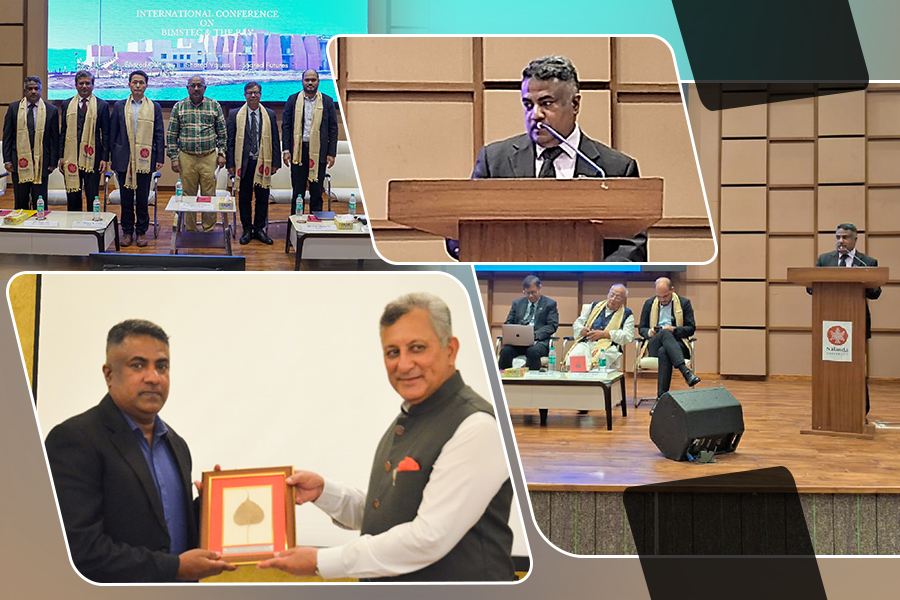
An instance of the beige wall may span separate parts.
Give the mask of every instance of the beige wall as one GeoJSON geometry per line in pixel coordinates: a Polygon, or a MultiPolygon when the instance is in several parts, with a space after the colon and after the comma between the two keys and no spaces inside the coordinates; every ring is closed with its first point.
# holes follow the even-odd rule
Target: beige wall
{"type": "Polygon", "coordinates": [[[331,48],[338,53],[338,81],[368,213],[375,223],[377,247],[388,259],[402,261],[448,260],[441,240],[396,228],[387,222],[387,181],[402,178],[469,178],[479,149],[487,143],[525,132],[519,87],[523,67],[533,58],[551,53],[569,56],[578,70],[583,99],[578,121],[586,134],[637,158],[643,175],[665,177],[664,220],[650,232],[649,252],[651,261],[706,261],[713,253],[707,214],[672,57],[665,43],[655,38],[603,38],[599,37],[533,38],[492,37],[368,38],[342,38],[331,48]]]}

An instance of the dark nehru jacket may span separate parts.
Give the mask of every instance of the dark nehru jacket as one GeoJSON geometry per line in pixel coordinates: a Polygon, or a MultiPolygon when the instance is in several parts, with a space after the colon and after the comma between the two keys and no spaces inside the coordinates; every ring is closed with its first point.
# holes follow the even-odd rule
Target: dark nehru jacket
{"type": "MultiPolygon", "coordinates": [[[[378,535],[397,525],[414,520],[435,463],[443,448],[466,418],[477,412],[493,414],[493,408],[466,385],[458,371],[431,396],[401,413],[385,433],[376,452],[369,483],[361,530],[362,534],[378,535]],[[419,470],[395,472],[396,466],[409,456],[419,464],[419,470]]],[[[512,497],[512,483],[507,478],[479,520],[443,558],[420,570],[401,576],[370,580],[375,581],[457,581],[514,580],[514,566],[511,558],[512,534],[508,522],[512,497]]]]}

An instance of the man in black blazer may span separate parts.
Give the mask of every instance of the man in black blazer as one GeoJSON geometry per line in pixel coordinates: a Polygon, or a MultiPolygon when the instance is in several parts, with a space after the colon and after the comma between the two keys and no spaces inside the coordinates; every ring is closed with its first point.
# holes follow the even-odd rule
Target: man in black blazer
{"type": "Polygon", "coordinates": [[[542,282],[537,276],[529,275],[523,279],[523,298],[518,299],[513,302],[506,320],[504,324],[512,324],[533,325],[535,341],[532,346],[514,346],[506,343],[501,348],[498,361],[499,369],[511,368],[513,359],[517,356],[525,355],[527,360],[526,365],[530,370],[538,371],[541,367],[541,358],[549,355],[550,338],[556,332],[559,322],[558,310],[556,301],[542,294],[542,282]]]}
{"type": "Polygon", "coordinates": [[[100,176],[106,172],[110,146],[110,114],[108,102],[93,96],[94,77],[89,71],[78,71],[75,76],[77,95],[63,102],[60,115],[61,126],[59,140],[59,167],[65,177],[67,172],[77,173],[80,184],[79,190],[67,191],[67,209],[71,211],[92,210],[94,198],[99,196],[100,176]],[[86,144],[87,138],[84,134],[83,127],[88,108],[94,98],[96,102],[96,112],[94,146],[89,151],[94,157],[92,169],[85,170],[77,167],[77,150],[86,144]],[[66,147],[66,140],[69,124],[67,118],[69,107],[75,101],[73,120],[77,128],[75,143],[76,154],[67,164],[66,147]],[[85,204],[82,203],[82,190],[85,197],[85,204]]]}
{"type": "MultiPolygon", "coordinates": [[[[853,223],[840,223],[836,229],[836,250],[831,252],[821,254],[816,261],[816,267],[878,267],[878,260],[855,250],[858,234],[858,228],[853,223]]],[[[866,298],[872,300],[878,299],[883,291],[880,287],[866,289],[866,298]]],[[[866,305],[866,339],[871,339],[871,317],[867,302],[866,305]]],[[[868,384],[866,390],[866,414],[868,414],[870,407],[868,384]]],[[[808,293],[812,294],[812,288],[807,288],[808,293]]]]}
{"type": "MultiPolygon", "coordinates": [[[[590,138],[581,131],[576,121],[581,101],[580,86],[574,65],[567,58],[560,56],[546,56],[532,61],[522,72],[521,95],[525,113],[526,133],[487,145],[480,152],[471,178],[509,178],[550,177],[565,179],[577,177],[639,177],[638,163],[632,158],[590,138]],[[603,170],[601,174],[542,126],[550,126],[603,170]]],[[[646,262],[646,233],[642,232],[630,240],[604,239],[604,262],[646,262]]],[[[454,256],[452,243],[447,249],[454,256]]]]}
{"type": "Polygon", "coordinates": [[[5,169],[12,177],[16,209],[36,208],[37,196],[41,196],[47,202],[49,176],[56,167],[59,160],[59,119],[57,107],[41,99],[41,79],[35,76],[27,76],[24,82],[24,101],[10,103],[4,121],[2,140],[3,144],[3,157],[5,169]],[[34,161],[34,152],[26,157],[26,151],[17,149],[18,125],[18,112],[22,107],[32,113],[25,118],[32,150],[34,147],[37,122],[36,113],[42,104],[45,110],[44,126],[42,139],[38,140],[42,145],[41,161],[42,165],[41,179],[38,184],[33,181],[19,181],[19,167],[26,168],[34,161]]]}
{"type": "Polygon", "coordinates": [[[248,244],[253,237],[270,246],[274,241],[266,234],[270,188],[254,184],[255,180],[265,176],[266,181],[277,172],[280,162],[278,153],[281,147],[278,131],[276,116],[273,110],[261,106],[261,84],[252,81],[245,84],[246,117],[240,125],[244,132],[240,166],[235,163],[235,147],[238,130],[238,116],[244,107],[235,108],[229,112],[226,125],[227,138],[226,155],[226,167],[233,178],[237,171],[239,179],[238,196],[240,216],[243,232],[239,243],[248,244]],[[266,164],[260,164],[262,154],[263,115],[268,117],[271,143],[266,164]],[[252,206],[254,191],[256,199],[256,217],[252,218],[252,206]],[[257,178],[258,168],[263,170],[257,178]]]}
{"type": "Polygon", "coordinates": [[[121,200],[121,221],[123,233],[122,246],[130,246],[133,240],[133,233],[137,238],[137,246],[144,247],[148,245],[145,236],[149,227],[149,214],[148,210],[149,192],[153,173],[161,170],[164,163],[165,151],[165,130],[161,106],[145,96],[148,80],[147,74],[140,69],[131,73],[129,77],[129,87],[131,91],[129,98],[116,102],[113,108],[110,125],[111,154],[110,158],[111,168],[117,175],[121,200]],[[147,162],[146,167],[148,172],[135,172],[134,188],[128,186],[128,172],[131,167],[131,144],[126,121],[126,105],[130,103],[132,115],[132,128],[136,147],[139,142],[138,135],[137,117],[143,102],[149,102],[153,112],[153,122],[151,147],[138,149],[138,156],[149,152],[149,157],[143,157],[147,162]]]}
{"type": "Polygon", "coordinates": [[[291,215],[296,211],[295,201],[297,196],[306,192],[308,185],[309,191],[309,212],[322,210],[322,194],[326,168],[332,168],[337,153],[338,127],[334,99],[318,91],[319,77],[315,70],[310,69],[303,73],[303,93],[295,93],[289,97],[283,111],[282,121],[283,161],[286,167],[291,168],[291,175],[294,201],[291,202],[291,215]],[[318,129],[318,135],[310,131],[313,122],[316,118],[317,106],[321,106],[321,123],[318,129]],[[318,143],[319,151],[310,157],[310,148],[318,143]],[[299,138],[294,135],[297,129],[299,138]]]}
{"type": "Polygon", "coordinates": [[[671,280],[665,277],[659,277],[655,283],[655,296],[648,299],[643,306],[638,330],[641,337],[649,340],[644,346],[641,354],[637,360],[647,356],[658,358],[658,386],[657,399],[670,390],[673,367],[679,369],[689,387],[693,387],[701,381],[685,364],[685,359],[690,358],[690,348],[687,342],[695,331],[695,322],[691,301],[687,298],[676,294],[671,280]]]}
{"type": "Polygon", "coordinates": [[[169,387],[169,360],[168,337],[159,326],[143,320],[127,320],[112,327],[107,338],[106,364],[102,367],[109,391],[97,406],[54,427],[44,442],[73,563],[84,576],[96,582],[152,582],[193,581],[235,568],[221,560],[218,553],[198,549],[199,528],[191,496],[191,457],[187,445],[157,414],[166,403],[169,387]]]}

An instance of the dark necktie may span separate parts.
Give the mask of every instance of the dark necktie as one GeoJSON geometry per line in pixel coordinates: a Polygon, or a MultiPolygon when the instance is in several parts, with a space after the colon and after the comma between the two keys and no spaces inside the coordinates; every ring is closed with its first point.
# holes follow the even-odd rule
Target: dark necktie
{"type": "Polygon", "coordinates": [[[251,140],[250,153],[252,157],[257,157],[259,150],[259,130],[256,112],[251,112],[250,129],[250,138],[251,140]]]}
{"type": "Polygon", "coordinates": [[[534,311],[534,304],[529,302],[528,309],[527,309],[523,324],[530,325],[532,320],[534,311]]]}
{"type": "Polygon", "coordinates": [[[541,178],[556,178],[556,172],[554,164],[555,159],[561,155],[563,151],[562,147],[556,146],[544,150],[541,155],[543,161],[539,176],[541,178]]]}
{"type": "Polygon", "coordinates": [[[82,114],[86,114],[87,108],[87,99],[82,97],[81,102],[80,111],[82,114]]]}
{"type": "Polygon", "coordinates": [[[29,133],[30,142],[33,150],[34,147],[35,127],[35,118],[34,116],[35,104],[29,104],[26,120],[29,133]]]}
{"type": "Polygon", "coordinates": [[[845,267],[847,267],[851,258],[850,254],[845,254],[840,257],[840,266],[845,267]]]}

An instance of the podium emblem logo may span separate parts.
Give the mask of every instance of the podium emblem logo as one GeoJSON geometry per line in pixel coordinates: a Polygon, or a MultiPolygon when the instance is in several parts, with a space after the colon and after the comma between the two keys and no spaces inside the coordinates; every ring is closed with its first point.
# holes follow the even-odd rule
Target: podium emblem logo
{"type": "Polygon", "coordinates": [[[829,341],[836,346],[843,346],[847,341],[849,336],[847,330],[840,326],[834,326],[828,329],[827,334],[829,341]]]}

